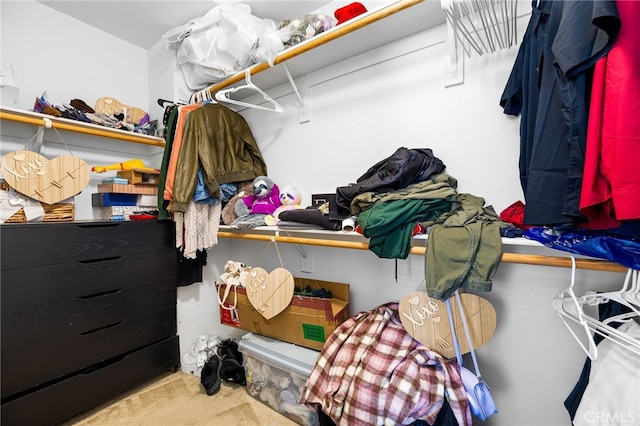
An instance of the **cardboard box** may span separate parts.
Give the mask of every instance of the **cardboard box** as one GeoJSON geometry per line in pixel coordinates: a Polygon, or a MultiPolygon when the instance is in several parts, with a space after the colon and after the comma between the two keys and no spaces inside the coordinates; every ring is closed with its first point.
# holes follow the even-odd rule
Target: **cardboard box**
{"type": "Polygon", "coordinates": [[[252,333],[248,333],[242,337],[238,344],[239,351],[243,354],[243,363],[247,380],[246,387],[247,393],[252,397],[301,425],[306,426],[319,426],[320,422],[317,409],[298,403],[304,387],[319,356],[320,352],[252,333]]]}
{"type": "Polygon", "coordinates": [[[148,185],[119,184],[99,184],[97,187],[97,192],[102,193],[113,193],[128,194],[151,195],[157,195],[158,190],[158,186],[148,185]]]}
{"type": "Polygon", "coordinates": [[[158,185],[160,172],[159,170],[133,169],[132,170],[120,171],[117,172],[117,176],[122,178],[127,179],[130,184],[141,184],[158,185]]]}
{"type": "MultiPolygon", "coordinates": [[[[303,288],[309,285],[312,289],[323,288],[332,292],[332,299],[310,297],[294,295],[290,304],[283,312],[268,320],[263,317],[251,304],[246,295],[246,290],[243,286],[237,288],[237,303],[235,309],[230,310],[220,307],[220,315],[222,324],[238,328],[316,350],[321,350],[328,336],[343,322],[350,317],[349,310],[349,285],[340,283],[301,278],[295,277],[295,286],[303,288]]],[[[231,308],[235,297],[233,288],[225,304],[227,308],[231,308]]],[[[215,285],[218,292],[223,295],[225,285],[215,285]]]]}

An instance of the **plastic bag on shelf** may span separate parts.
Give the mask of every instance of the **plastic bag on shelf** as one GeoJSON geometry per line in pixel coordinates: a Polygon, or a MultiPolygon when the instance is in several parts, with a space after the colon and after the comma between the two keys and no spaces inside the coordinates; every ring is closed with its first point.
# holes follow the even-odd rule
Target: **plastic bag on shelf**
{"type": "Polygon", "coordinates": [[[202,17],[190,21],[185,25],[172,29],[163,35],[167,49],[176,49],[176,62],[180,67],[188,87],[193,90],[200,90],[208,85],[222,80],[252,65],[258,61],[268,61],[272,63],[279,51],[284,49],[276,23],[269,19],[262,19],[252,15],[250,6],[241,4],[223,4],[213,8],[202,17]]]}
{"type": "Polygon", "coordinates": [[[303,19],[285,20],[280,23],[280,28],[288,28],[291,33],[289,38],[285,42],[285,46],[290,47],[302,42],[335,26],[335,19],[327,15],[317,14],[308,15],[303,19]]]}

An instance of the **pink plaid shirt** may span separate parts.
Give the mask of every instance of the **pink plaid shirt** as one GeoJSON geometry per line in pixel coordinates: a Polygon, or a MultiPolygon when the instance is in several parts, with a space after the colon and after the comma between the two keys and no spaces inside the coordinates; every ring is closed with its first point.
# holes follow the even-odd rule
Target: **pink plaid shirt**
{"type": "Polygon", "coordinates": [[[324,412],[338,425],[387,425],[410,424],[420,419],[432,425],[446,398],[460,426],[473,425],[468,400],[454,359],[449,361],[412,338],[403,327],[397,311],[399,305],[395,302],[380,306],[371,311],[360,312],[343,323],[329,336],[302,392],[301,402],[316,407],[321,406],[324,412]]]}

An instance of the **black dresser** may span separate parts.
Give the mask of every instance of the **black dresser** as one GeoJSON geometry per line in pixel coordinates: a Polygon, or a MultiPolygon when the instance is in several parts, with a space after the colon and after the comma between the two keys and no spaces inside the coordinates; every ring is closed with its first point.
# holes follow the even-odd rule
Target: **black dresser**
{"type": "Polygon", "coordinates": [[[20,425],[54,425],[90,409],[179,366],[179,350],[176,314],[176,251],[174,241],[174,226],[172,221],[90,222],[8,224],[0,226],[1,348],[1,422],[3,426],[20,425]]]}

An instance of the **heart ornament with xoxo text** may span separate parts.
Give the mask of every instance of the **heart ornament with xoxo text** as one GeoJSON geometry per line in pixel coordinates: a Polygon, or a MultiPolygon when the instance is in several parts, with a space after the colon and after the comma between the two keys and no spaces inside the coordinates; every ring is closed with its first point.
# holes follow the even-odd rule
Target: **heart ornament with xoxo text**
{"type": "Polygon", "coordinates": [[[12,189],[26,196],[46,204],[54,204],[72,197],[81,192],[89,182],[89,167],[83,160],[70,155],[57,157],[51,160],[37,153],[29,151],[14,151],[5,155],[0,163],[3,178],[12,189]]]}
{"type": "MultiPolygon", "coordinates": [[[[455,358],[455,351],[448,317],[446,304],[440,300],[430,298],[426,292],[411,292],[403,297],[400,301],[398,311],[403,327],[416,340],[446,358],[455,358]]],[[[496,313],[492,305],[486,300],[474,294],[466,293],[460,293],[461,299],[464,309],[472,342],[475,349],[487,343],[494,334],[496,326],[496,313]]],[[[456,303],[451,303],[452,313],[461,353],[469,353],[470,349],[466,338],[461,316],[456,303]]]]}
{"type": "Polygon", "coordinates": [[[282,267],[275,269],[269,273],[261,267],[255,267],[250,272],[247,278],[246,287],[246,293],[249,300],[253,307],[267,320],[272,318],[280,313],[288,307],[293,297],[295,286],[294,278],[290,271],[282,267]]]}

